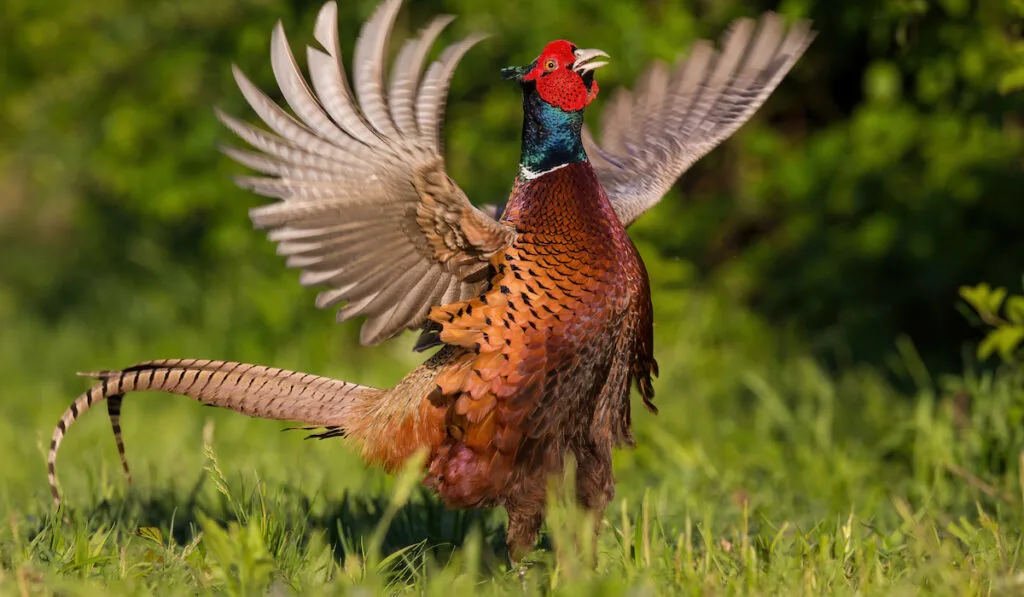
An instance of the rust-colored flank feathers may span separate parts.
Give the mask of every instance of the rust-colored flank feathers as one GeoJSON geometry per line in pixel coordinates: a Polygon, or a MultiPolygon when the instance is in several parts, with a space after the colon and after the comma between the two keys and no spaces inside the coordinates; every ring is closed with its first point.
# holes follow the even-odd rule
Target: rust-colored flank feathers
{"type": "Polygon", "coordinates": [[[300,73],[280,23],[273,31],[271,59],[289,113],[234,70],[241,91],[270,132],[221,113],[223,123],[256,151],[227,148],[228,155],[261,174],[239,179],[240,185],[280,201],[251,210],[254,225],[265,230],[304,284],[322,287],[317,306],[341,305],[338,320],[364,316],[361,341],[372,345],[412,328],[421,334],[416,350],[440,349],[391,389],[378,389],[314,375],[248,364],[194,359],[149,361],[121,370],[88,373],[100,381],[72,403],[55,428],[48,461],[52,498],[60,504],[55,472],[57,450],[70,425],[93,404],[106,399],[119,454],[128,475],[118,418],[125,393],[157,389],[256,417],[297,421],[318,431],[316,438],[345,437],[356,444],[367,462],[394,471],[422,448],[429,454],[424,482],[454,508],[505,507],[509,516],[507,543],[513,561],[532,548],[544,516],[546,479],[562,472],[567,454],[576,457],[577,500],[599,518],[615,492],[610,453],[615,445],[632,445],[629,396],[634,384],[646,408],[654,412],[652,307],[647,272],[625,228],[660,199],[691,164],[745,123],[779,83],[814,37],[805,22],[787,27],[776,14],[734,23],[719,50],[702,41],[673,68],[655,64],[644,76],[638,92],[619,91],[605,110],[601,145],[583,125],[583,112],[599,93],[594,74],[608,54],[554,41],[529,66],[504,68],[503,77],[517,82],[523,96],[522,158],[505,209],[475,208],[445,170],[440,138],[448,84],[459,60],[480,36],[454,44],[426,67],[426,55],[450,18],[439,17],[402,46],[390,70],[384,54],[400,0],[385,0],[366,24],[357,40],[351,88],[339,48],[336,5],[330,1],[319,13],[314,34],[320,47],[308,47],[309,80],[300,73]]]}

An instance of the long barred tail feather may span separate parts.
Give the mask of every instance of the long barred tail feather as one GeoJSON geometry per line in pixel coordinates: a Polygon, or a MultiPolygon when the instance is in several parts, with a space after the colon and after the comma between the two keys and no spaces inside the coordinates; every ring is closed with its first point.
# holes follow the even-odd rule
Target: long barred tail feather
{"type": "Polygon", "coordinates": [[[127,462],[120,423],[120,415],[123,398],[123,394],[115,394],[107,398],[107,402],[108,414],[112,429],[118,453],[125,475],[127,483],[131,484],[132,478],[128,462],[127,462]]]}
{"type": "Polygon", "coordinates": [[[283,432],[288,431],[316,431],[316,433],[309,434],[303,439],[325,439],[337,437],[348,437],[348,429],[340,426],[301,426],[299,427],[289,427],[282,429],[283,432]]]}
{"type": "MultiPolygon", "coordinates": [[[[321,427],[322,431],[308,435],[305,439],[328,439],[341,437],[342,438],[349,436],[346,427],[334,426],[327,426],[325,427],[321,427]]],[[[313,430],[317,428],[304,428],[307,430],[313,430]]]]}
{"type": "Polygon", "coordinates": [[[49,483],[54,501],[59,507],[61,502],[56,480],[55,463],[59,447],[70,426],[96,402],[106,400],[117,449],[127,478],[131,480],[120,427],[120,411],[124,394],[133,391],[155,390],[191,397],[207,405],[227,408],[252,417],[296,421],[315,428],[326,428],[325,437],[344,435],[343,427],[362,400],[381,396],[382,390],[315,375],[243,363],[194,359],[174,359],[145,362],[125,369],[81,374],[100,379],[98,383],[77,398],[62,415],[53,433],[47,461],[49,483]]]}

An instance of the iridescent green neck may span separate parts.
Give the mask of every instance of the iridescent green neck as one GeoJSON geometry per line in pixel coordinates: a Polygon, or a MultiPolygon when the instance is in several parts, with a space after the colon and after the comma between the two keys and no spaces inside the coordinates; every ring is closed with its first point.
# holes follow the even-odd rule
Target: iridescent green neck
{"type": "Polygon", "coordinates": [[[544,173],[571,163],[587,161],[581,138],[581,132],[583,121],[583,110],[569,112],[543,101],[534,88],[524,88],[524,117],[520,166],[520,175],[528,179],[535,178],[544,173]]]}

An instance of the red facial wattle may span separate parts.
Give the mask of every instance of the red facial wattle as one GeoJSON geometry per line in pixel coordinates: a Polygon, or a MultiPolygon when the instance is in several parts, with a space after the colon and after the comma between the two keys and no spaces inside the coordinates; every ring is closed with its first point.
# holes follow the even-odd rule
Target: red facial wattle
{"type": "Polygon", "coordinates": [[[592,79],[588,87],[581,74],[571,68],[576,59],[576,46],[565,40],[558,40],[548,44],[537,60],[533,69],[523,77],[523,81],[531,81],[535,82],[538,95],[546,102],[567,111],[575,111],[582,110],[598,95],[598,83],[592,79]]]}
{"type": "Polygon", "coordinates": [[[548,103],[567,111],[575,111],[583,109],[589,102],[589,93],[580,75],[568,69],[560,69],[537,79],[537,91],[541,98],[548,103]]]}

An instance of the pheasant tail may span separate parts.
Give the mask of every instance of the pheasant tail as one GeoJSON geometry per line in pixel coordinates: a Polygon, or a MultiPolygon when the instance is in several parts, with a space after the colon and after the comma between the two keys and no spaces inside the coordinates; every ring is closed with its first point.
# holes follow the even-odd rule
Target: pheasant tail
{"type": "Polygon", "coordinates": [[[55,471],[55,463],[59,447],[70,426],[95,403],[106,400],[119,456],[130,483],[131,479],[120,429],[120,411],[125,392],[152,390],[187,396],[209,405],[227,408],[252,417],[296,421],[312,427],[325,428],[333,435],[338,435],[355,412],[384,394],[382,390],[310,374],[244,363],[192,359],[148,361],[125,369],[80,374],[100,379],[98,383],[77,398],[63,414],[54,430],[48,456],[48,474],[52,495],[56,504],[60,504],[55,471]]]}

